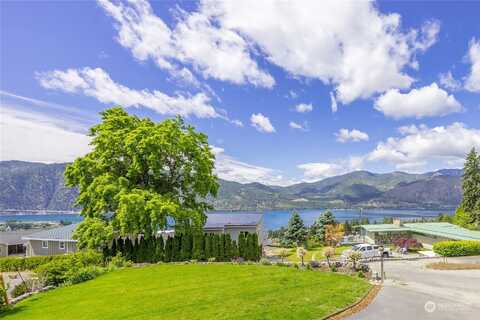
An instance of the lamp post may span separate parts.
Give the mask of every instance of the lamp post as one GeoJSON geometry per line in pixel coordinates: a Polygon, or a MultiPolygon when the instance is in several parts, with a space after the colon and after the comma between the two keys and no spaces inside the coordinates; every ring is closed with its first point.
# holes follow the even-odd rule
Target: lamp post
{"type": "Polygon", "coordinates": [[[383,285],[384,279],[384,257],[383,253],[384,251],[384,247],[382,246],[380,246],[378,250],[379,250],[380,256],[381,277],[381,282],[383,285]]]}

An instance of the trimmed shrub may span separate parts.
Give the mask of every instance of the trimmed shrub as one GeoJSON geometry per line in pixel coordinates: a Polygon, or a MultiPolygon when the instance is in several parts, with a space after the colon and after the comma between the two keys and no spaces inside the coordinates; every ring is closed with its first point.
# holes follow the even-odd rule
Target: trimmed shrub
{"type": "Polygon", "coordinates": [[[93,266],[100,266],[103,262],[102,254],[92,251],[80,252],[69,255],[65,255],[63,259],[54,259],[47,263],[36,268],[35,271],[45,285],[50,285],[57,286],[68,281],[77,281],[78,278],[86,277],[87,276],[75,274],[75,272],[80,272],[81,269],[93,266]]]}
{"type": "Polygon", "coordinates": [[[102,274],[106,272],[105,268],[94,266],[86,266],[88,267],[78,268],[80,269],[73,268],[68,270],[65,275],[65,283],[68,284],[75,284],[90,280],[91,280],[102,274]]]}
{"type": "Polygon", "coordinates": [[[464,240],[460,241],[444,241],[433,244],[433,248],[434,252],[440,255],[448,257],[461,256],[467,256],[480,255],[480,241],[468,240],[464,240]]]}
{"type": "Polygon", "coordinates": [[[32,270],[36,268],[41,265],[45,264],[53,260],[58,260],[65,259],[68,255],[60,255],[58,256],[41,256],[18,258],[20,257],[9,257],[0,259],[0,272],[8,272],[19,271],[32,270]]]}
{"type": "Polygon", "coordinates": [[[126,267],[130,267],[132,264],[132,262],[127,260],[122,256],[119,254],[118,254],[114,257],[112,257],[112,258],[108,265],[109,269],[113,269],[126,267]]]}

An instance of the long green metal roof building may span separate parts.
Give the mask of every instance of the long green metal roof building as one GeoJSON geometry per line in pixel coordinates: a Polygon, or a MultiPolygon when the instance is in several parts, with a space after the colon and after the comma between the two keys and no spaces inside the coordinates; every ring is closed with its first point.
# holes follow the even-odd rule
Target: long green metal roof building
{"type": "Polygon", "coordinates": [[[361,225],[361,227],[368,232],[376,233],[379,232],[383,233],[398,232],[412,232],[426,235],[442,237],[455,240],[480,240],[480,231],[473,231],[445,222],[432,222],[428,223],[405,223],[400,225],[392,224],[381,224],[361,225]]]}

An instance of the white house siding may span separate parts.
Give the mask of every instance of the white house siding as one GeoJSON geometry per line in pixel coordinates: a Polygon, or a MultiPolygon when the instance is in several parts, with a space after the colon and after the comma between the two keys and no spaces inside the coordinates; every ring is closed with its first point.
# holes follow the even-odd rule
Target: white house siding
{"type": "Polygon", "coordinates": [[[29,240],[27,244],[27,251],[26,249],[27,256],[40,256],[55,255],[71,253],[77,252],[76,243],[71,241],[65,241],[65,249],[60,249],[60,245],[59,245],[61,241],[56,240],[52,241],[52,240],[47,241],[48,243],[48,248],[42,248],[42,240],[29,240]]]}

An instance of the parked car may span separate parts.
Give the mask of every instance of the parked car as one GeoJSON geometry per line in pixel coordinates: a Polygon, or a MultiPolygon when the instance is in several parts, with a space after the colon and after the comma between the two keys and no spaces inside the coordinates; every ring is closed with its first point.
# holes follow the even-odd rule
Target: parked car
{"type": "Polygon", "coordinates": [[[390,249],[384,247],[383,253],[379,252],[380,247],[379,245],[365,244],[358,244],[353,246],[352,245],[352,249],[343,251],[342,253],[342,257],[346,258],[352,252],[357,252],[361,253],[363,259],[369,259],[377,257],[379,257],[382,255],[386,258],[390,257],[391,255],[390,249]]]}

